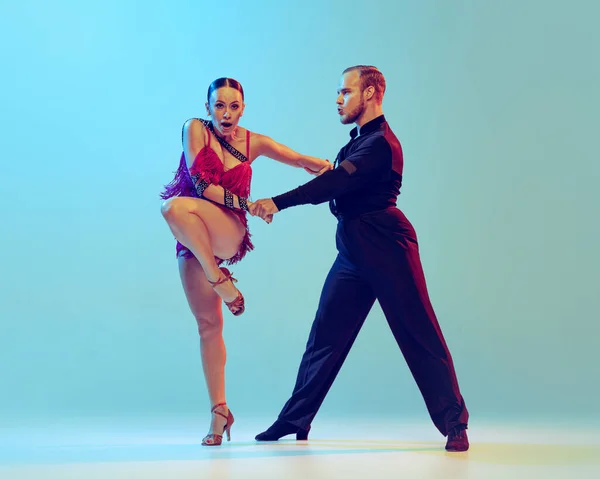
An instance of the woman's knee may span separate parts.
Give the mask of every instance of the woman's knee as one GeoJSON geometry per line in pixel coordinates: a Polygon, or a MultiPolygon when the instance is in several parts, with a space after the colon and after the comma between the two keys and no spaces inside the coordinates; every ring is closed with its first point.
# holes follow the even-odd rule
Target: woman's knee
{"type": "Polygon", "coordinates": [[[196,317],[198,328],[199,333],[201,341],[210,341],[222,337],[223,325],[222,318],[218,317],[210,317],[202,316],[200,317],[196,317]]]}
{"type": "Polygon", "coordinates": [[[177,197],[173,197],[163,202],[161,206],[161,213],[167,222],[172,221],[181,216],[189,212],[189,208],[186,204],[186,198],[177,197]]]}

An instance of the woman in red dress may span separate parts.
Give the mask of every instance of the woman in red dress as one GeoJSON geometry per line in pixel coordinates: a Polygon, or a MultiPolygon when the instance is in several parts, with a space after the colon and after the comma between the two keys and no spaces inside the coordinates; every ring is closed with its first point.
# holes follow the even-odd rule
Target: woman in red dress
{"type": "Polygon", "coordinates": [[[190,119],[184,124],[182,135],[183,151],[178,169],[172,182],[167,185],[161,196],[165,201],[160,210],[177,241],[177,254],[181,279],[190,308],[197,321],[200,337],[202,363],[212,409],[212,419],[209,432],[202,442],[205,446],[221,445],[224,432],[230,439],[230,429],[234,419],[226,403],[224,373],[226,351],[222,334],[223,322],[221,299],[235,316],[244,312],[244,299],[227,268],[219,266],[224,262],[229,265],[240,261],[253,247],[247,225],[247,213],[251,204],[249,200],[253,161],[260,156],[265,156],[292,166],[303,168],[316,176],[333,167],[328,161],[300,154],[266,136],[251,132],[237,125],[245,109],[243,88],[235,79],[219,78],[209,86],[206,107],[210,120],[190,119]]]}

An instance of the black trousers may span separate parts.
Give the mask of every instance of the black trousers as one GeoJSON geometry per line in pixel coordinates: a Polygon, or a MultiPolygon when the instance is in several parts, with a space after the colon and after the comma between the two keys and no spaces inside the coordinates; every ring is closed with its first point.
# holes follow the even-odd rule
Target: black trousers
{"type": "Polygon", "coordinates": [[[452,427],[468,424],[468,412],[460,392],[452,359],[430,301],[420,260],[415,230],[401,211],[395,208],[365,214],[354,218],[341,218],[338,224],[336,236],[338,255],[325,281],[316,315],[302,359],[293,393],[278,417],[301,428],[308,428],[336,377],[366,318],[376,299],[380,304],[388,323],[422,395],[431,418],[440,432],[445,436],[452,427]]]}

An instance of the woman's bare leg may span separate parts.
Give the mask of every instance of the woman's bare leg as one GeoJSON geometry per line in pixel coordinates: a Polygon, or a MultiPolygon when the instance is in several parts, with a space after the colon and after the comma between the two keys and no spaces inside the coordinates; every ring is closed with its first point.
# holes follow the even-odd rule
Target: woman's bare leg
{"type": "MultiPolygon", "coordinates": [[[[245,234],[245,229],[235,214],[206,200],[188,197],[174,197],[164,202],[161,211],[171,230],[179,242],[190,249],[202,267],[207,279],[214,282],[222,276],[214,257],[225,259],[230,258],[236,254],[245,234]]],[[[234,300],[237,296],[237,288],[229,281],[216,287],[215,291],[227,302],[234,300]]]]}
{"type": "MultiPolygon", "coordinates": [[[[181,255],[178,259],[179,263],[179,269],[183,287],[190,308],[197,322],[200,339],[200,350],[203,370],[211,406],[226,402],[225,387],[225,374],[226,350],[222,334],[223,326],[223,320],[220,297],[216,294],[206,278],[203,268],[196,258],[185,258],[181,255]]],[[[209,433],[221,434],[226,421],[223,417],[213,414],[209,433]]],[[[228,407],[224,407],[224,412],[228,413],[228,407]]]]}

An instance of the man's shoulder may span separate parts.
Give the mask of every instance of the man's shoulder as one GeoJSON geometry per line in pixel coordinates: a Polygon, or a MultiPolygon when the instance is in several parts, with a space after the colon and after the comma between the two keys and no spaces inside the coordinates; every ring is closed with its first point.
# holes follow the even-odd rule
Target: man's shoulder
{"type": "Polygon", "coordinates": [[[401,145],[399,140],[394,132],[386,122],[386,127],[381,129],[381,134],[385,140],[393,150],[396,149],[401,149],[401,145]]]}
{"type": "Polygon", "coordinates": [[[368,148],[379,151],[385,152],[390,150],[392,146],[392,142],[385,129],[381,128],[364,136],[359,147],[364,148],[368,148]]]}

